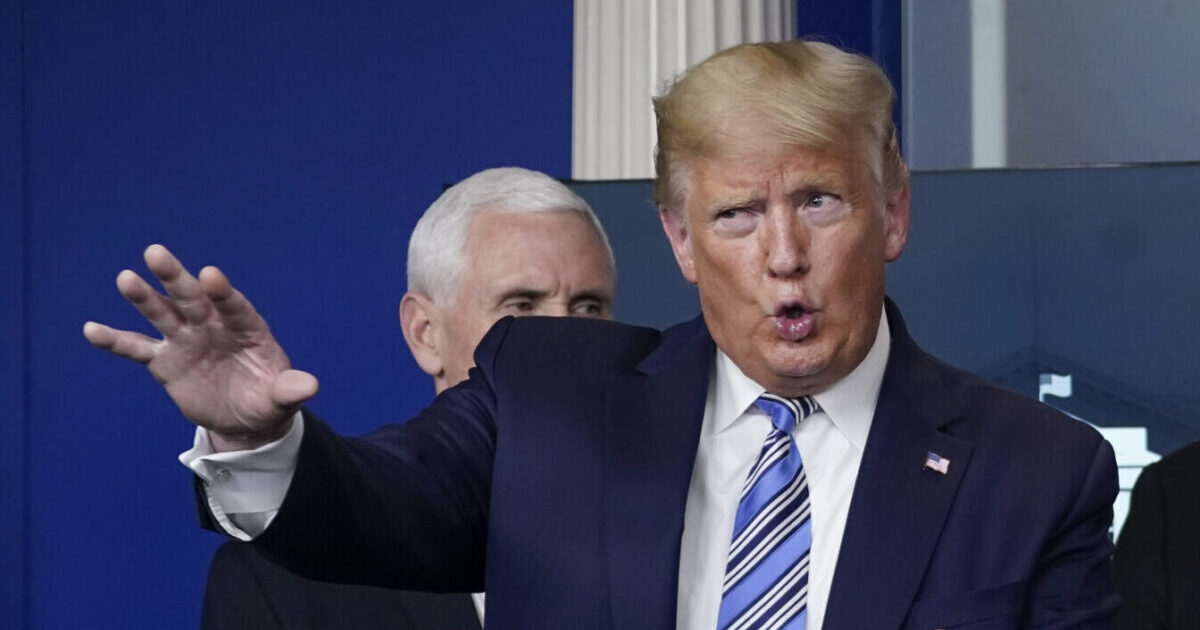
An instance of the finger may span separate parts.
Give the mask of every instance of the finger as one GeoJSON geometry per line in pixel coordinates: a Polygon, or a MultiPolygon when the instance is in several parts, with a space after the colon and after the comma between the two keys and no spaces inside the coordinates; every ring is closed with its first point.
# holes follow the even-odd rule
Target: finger
{"type": "Polygon", "coordinates": [[[241,332],[256,330],[264,330],[269,327],[247,298],[241,292],[236,290],[222,271],[216,267],[208,266],[201,270],[199,276],[201,286],[208,299],[222,318],[227,328],[241,332]]]}
{"type": "Polygon", "coordinates": [[[299,370],[289,369],[277,375],[271,386],[270,396],[274,404],[281,408],[293,413],[301,404],[315,396],[319,388],[318,380],[312,374],[299,370]]]}
{"type": "Polygon", "coordinates": [[[165,335],[170,335],[179,329],[183,322],[183,316],[166,297],[156,291],[143,279],[136,273],[130,270],[124,270],[118,274],[116,282],[119,291],[145,318],[148,322],[165,335]]]}
{"type": "Polygon", "coordinates": [[[168,249],[161,245],[156,244],[148,246],[144,253],[145,263],[159,280],[179,311],[186,320],[193,323],[202,323],[211,311],[212,306],[202,290],[199,282],[168,249]]]}
{"type": "Polygon", "coordinates": [[[84,324],[83,333],[87,340],[95,346],[140,363],[148,363],[154,356],[155,347],[160,342],[139,333],[114,329],[105,325],[89,321],[84,324]]]}

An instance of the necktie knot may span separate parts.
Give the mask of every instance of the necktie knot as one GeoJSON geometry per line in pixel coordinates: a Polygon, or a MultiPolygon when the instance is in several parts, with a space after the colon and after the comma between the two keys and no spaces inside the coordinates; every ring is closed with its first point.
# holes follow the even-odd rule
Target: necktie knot
{"type": "Polygon", "coordinates": [[[789,434],[796,424],[821,409],[815,400],[810,395],[799,398],[783,398],[766,392],[755,401],[755,405],[769,416],[775,428],[782,433],[789,434]]]}

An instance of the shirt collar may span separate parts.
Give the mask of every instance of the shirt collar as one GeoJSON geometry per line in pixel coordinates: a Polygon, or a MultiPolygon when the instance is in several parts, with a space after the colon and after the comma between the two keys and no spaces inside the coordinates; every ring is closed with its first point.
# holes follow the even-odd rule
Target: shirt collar
{"type": "MultiPolygon", "coordinates": [[[[863,449],[868,435],[890,351],[890,330],[885,312],[881,314],[875,341],[865,357],[851,372],[826,390],[813,396],[834,425],[858,449],[863,449]]],[[[713,401],[714,432],[720,433],[732,425],[766,389],[747,376],[719,347],[715,364],[715,389],[713,401]]]]}

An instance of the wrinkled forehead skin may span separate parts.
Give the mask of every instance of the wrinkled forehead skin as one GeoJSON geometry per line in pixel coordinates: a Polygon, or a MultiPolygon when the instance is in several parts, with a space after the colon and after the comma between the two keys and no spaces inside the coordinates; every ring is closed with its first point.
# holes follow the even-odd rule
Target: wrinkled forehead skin
{"type": "Polygon", "coordinates": [[[882,152],[870,148],[865,141],[846,136],[837,141],[804,144],[782,140],[770,129],[751,121],[738,123],[715,129],[710,150],[694,155],[689,155],[673,161],[678,194],[668,206],[670,211],[682,219],[690,194],[696,183],[692,179],[701,170],[696,168],[700,164],[706,164],[708,173],[723,167],[735,168],[742,165],[767,162],[784,163],[789,157],[804,154],[815,157],[810,172],[816,183],[828,182],[849,193],[847,200],[857,207],[883,208],[886,196],[879,173],[882,152]]]}

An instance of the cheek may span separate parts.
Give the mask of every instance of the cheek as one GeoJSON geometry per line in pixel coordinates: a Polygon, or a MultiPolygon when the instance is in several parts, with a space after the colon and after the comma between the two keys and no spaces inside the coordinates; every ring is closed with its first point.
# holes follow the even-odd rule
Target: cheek
{"type": "Polygon", "coordinates": [[[493,323],[493,319],[476,313],[466,315],[460,315],[448,321],[445,330],[445,346],[447,350],[445,358],[447,365],[465,372],[473,363],[474,350],[478,343],[493,323]]]}
{"type": "Polygon", "coordinates": [[[761,284],[755,274],[761,272],[761,267],[755,265],[748,255],[727,255],[719,257],[709,256],[697,259],[697,267],[701,280],[698,284],[702,310],[709,316],[710,325],[725,328],[724,340],[727,344],[740,344],[749,341],[750,331],[760,311],[759,303],[764,299],[761,284]]]}
{"type": "Polygon", "coordinates": [[[756,244],[750,237],[736,238],[724,238],[713,233],[709,233],[700,238],[693,239],[692,254],[698,274],[702,273],[718,280],[721,285],[744,282],[743,276],[749,276],[756,268],[756,244]]]}
{"type": "Polygon", "coordinates": [[[473,321],[471,325],[466,331],[461,341],[465,351],[465,359],[469,366],[472,362],[474,351],[479,343],[499,317],[494,318],[490,317],[483,317],[473,321]]]}
{"type": "Polygon", "coordinates": [[[867,221],[862,218],[857,222],[843,224],[831,230],[824,239],[814,242],[814,249],[819,248],[820,254],[832,264],[837,265],[851,273],[855,274],[876,266],[882,267],[885,244],[885,232],[882,217],[870,217],[867,221]]]}
{"type": "Polygon", "coordinates": [[[733,303],[738,301],[737,296],[745,292],[744,280],[739,277],[736,264],[729,260],[707,256],[698,256],[695,260],[695,267],[701,299],[706,301],[709,308],[726,309],[733,303]]]}
{"type": "Polygon", "coordinates": [[[862,232],[845,239],[824,241],[821,246],[810,247],[809,260],[811,267],[809,282],[818,293],[818,299],[823,299],[825,308],[834,311],[852,311],[857,313],[860,307],[875,300],[882,288],[884,265],[881,256],[881,243],[862,232]]]}

